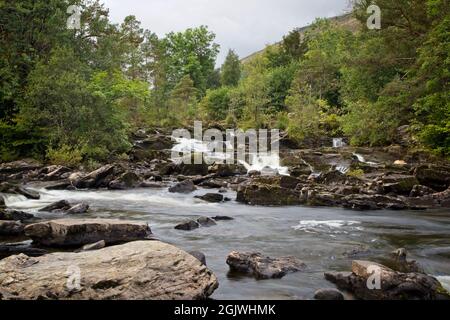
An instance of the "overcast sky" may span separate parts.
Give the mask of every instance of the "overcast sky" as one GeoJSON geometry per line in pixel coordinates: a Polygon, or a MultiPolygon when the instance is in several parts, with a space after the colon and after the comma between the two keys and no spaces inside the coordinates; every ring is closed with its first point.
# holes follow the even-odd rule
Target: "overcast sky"
{"type": "Polygon", "coordinates": [[[218,66],[223,60],[229,48],[234,49],[242,58],[265,47],[265,45],[279,41],[282,36],[294,28],[308,25],[318,17],[330,17],[340,15],[348,11],[349,7],[349,0],[102,0],[110,10],[110,16],[113,22],[120,23],[126,15],[134,15],[142,22],[142,26],[161,36],[171,31],[182,31],[190,27],[205,25],[216,34],[216,41],[221,47],[221,52],[218,58],[218,66]]]}

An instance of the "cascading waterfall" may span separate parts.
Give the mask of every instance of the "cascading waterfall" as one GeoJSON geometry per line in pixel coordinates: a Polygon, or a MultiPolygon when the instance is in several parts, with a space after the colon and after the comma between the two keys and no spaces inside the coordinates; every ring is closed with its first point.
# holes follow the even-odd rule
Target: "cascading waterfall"
{"type": "Polygon", "coordinates": [[[361,155],[356,153],[353,153],[353,156],[355,156],[359,162],[374,166],[378,165],[377,163],[368,161],[365,160],[364,156],[361,155]]]}

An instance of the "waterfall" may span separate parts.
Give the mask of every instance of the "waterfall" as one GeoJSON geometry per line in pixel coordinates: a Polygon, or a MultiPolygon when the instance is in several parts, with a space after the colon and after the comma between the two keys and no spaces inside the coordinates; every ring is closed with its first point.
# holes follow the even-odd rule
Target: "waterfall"
{"type": "Polygon", "coordinates": [[[346,144],[343,140],[343,138],[334,138],[333,141],[333,148],[341,148],[346,146],[346,144]]]}
{"type": "Polygon", "coordinates": [[[362,155],[355,153],[353,153],[353,156],[355,156],[359,162],[364,163],[370,165],[376,166],[377,164],[378,163],[367,161],[365,159],[362,155]]]}
{"type": "Polygon", "coordinates": [[[278,154],[274,153],[268,153],[264,154],[260,154],[252,155],[251,165],[244,161],[239,161],[246,169],[248,172],[255,171],[261,172],[264,175],[276,175],[276,174],[289,176],[289,171],[288,167],[282,167],[280,164],[280,159],[278,154]]]}

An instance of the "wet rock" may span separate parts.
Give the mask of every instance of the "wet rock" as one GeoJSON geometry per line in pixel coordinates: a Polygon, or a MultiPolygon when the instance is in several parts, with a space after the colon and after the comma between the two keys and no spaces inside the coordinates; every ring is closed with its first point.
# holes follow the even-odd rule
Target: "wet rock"
{"type": "Polygon", "coordinates": [[[0,244],[0,260],[10,256],[21,254],[24,254],[30,257],[36,257],[44,255],[49,253],[48,251],[40,248],[36,248],[31,245],[30,242],[32,241],[28,241],[24,242],[7,244],[0,244]]]}
{"type": "Polygon", "coordinates": [[[420,273],[407,273],[397,272],[385,266],[369,261],[352,261],[352,273],[326,273],[325,278],[337,285],[339,289],[349,291],[354,294],[356,298],[367,300],[425,300],[450,299],[450,296],[436,278],[420,273]],[[376,289],[377,281],[378,276],[380,288],[376,289]],[[375,289],[369,289],[373,285],[375,289]]]}
{"type": "Polygon", "coordinates": [[[407,259],[408,251],[404,248],[400,248],[390,253],[388,259],[389,265],[387,265],[396,271],[408,273],[425,273],[423,268],[415,261],[408,261],[407,259]]]}
{"type": "Polygon", "coordinates": [[[193,220],[189,220],[189,221],[184,222],[175,226],[175,229],[180,230],[186,231],[190,231],[196,229],[200,227],[200,224],[197,222],[193,220]]]}
{"type": "Polygon", "coordinates": [[[23,234],[24,229],[24,225],[19,221],[4,221],[0,220],[0,236],[17,236],[23,234]]]}
{"type": "Polygon", "coordinates": [[[222,194],[214,193],[209,193],[202,196],[198,196],[194,197],[197,198],[207,202],[216,203],[222,202],[224,201],[224,197],[222,194]]]}
{"type": "Polygon", "coordinates": [[[272,258],[263,256],[259,253],[242,253],[234,251],[228,255],[226,262],[229,266],[231,271],[253,275],[257,279],[267,279],[282,278],[287,274],[303,270],[307,266],[299,260],[293,257],[272,258]]]}
{"type": "Polygon", "coordinates": [[[410,208],[406,202],[399,198],[381,195],[350,195],[352,196],[347,196],[342,199],[343,206],[348,209],[361,210],[376,210],[380,209],[401,210],[410,208]]]}
{"type": "Polygon", "coordinates": [[[387,175],[382,178],[382,186],[384,193],[392,193],[400,195],[409,195],[411,192],[414,186],[419,184],[419,182],[415,176],[404,175],[398,174],[390,174],[392,175],[387,175]]]}
{"type": "Polygon", "coordinates": [[[196,251],[192,251],[188,253],[190,254],[197,259],[204,265],[206,266],[207,265],[206,262],[206,257],[202,252],[196,251]]]}
{"type": "Polygon", "coordinates": [[[208,227],[215,226],[217,223],[212,219],[208,217],[201,217],[197,219],[198,224],[199,224],[203,227],[208,227]]]}
{"type": "Polygon", "coordinates": [[[104,240],[108,245],[139,240],[145,240],[150,239],[151,235],[150,227],[146,223],[140,222],[120,220],[100,219],[60,219],[32,224],[25,227],[25,234],[38,244],[51,247],[77,247],[104,240]]]}
{"type": "Polygon", "coordinates": [[[213,220],[218,221],[229,221],[234,220],[234,218],[227,216],[216,216],[212,218],[213,220]]]}
{"type": "Polygon", "coordinates": [[[193,256],[171,245],[156,241],[139,241],[94,251],[75,253],[56,253],[35,258],[31,258],[24,255],[13,256],[0,261],[0,292],[2,299],[23,300],[50,299],[55,300],[153,300],[186,300],[205,299],[211,295],[218,286],[217,278],[193,256]],[[81,272],[82,280],[79,286],[68,287],[68,273],[75,272],[74,265],[78,267],[81,272]],[[20,281],[11,281],[11,279],[20,279],[20,281]]]}
{"type": "Polygon", "coordinates": [[[346,182],[347,180],[347,176],[341,172],[336,170],[334,171],[327,172],[321,175],[320,176],[317,180],[317,182],[324,184],[330,185],[333,184],[342,184],[346,182]]]}
{"type": "Polygon", "coordinates": [[[22,195],[29,199],[36,200],[40,199],[40,195],[38,192],[28,189],[24,187],[5,182],[0,184],[0,192],[3,193],[17,194],[22,195]]]}
{"type": "Polygon", "coordinates": [[[66,181],[61,181],[56,183],[52,183],[52,184],[46,186],[45,189],[50,190],[68,190],[72,188],[74,188],[69,180],[64,180],[66,181]]]}
{"type": "Polygon", "coordinates": [[[81,204],[77,204],[71,207],[67,210],[67,214],[83,214],[89,211],[89,205],[85,203],[79,203],[81,204]]]}
{"type": "Polygon", "coordinates": [[[21,160],[17,161],[0,164],[0,172],[1,174],[8,173],[17,173],[21,172],[34,170],[38,169],[42,167],[42,164],[36,161],[32,160],[21,160]]]}
{"type": "Polygon", "coordinates": [[[128,171],[121,175],[116,179],[110,182],[108,186],[109,189],[118,190],[124,190],[137,187],[139,185],[140,181],[140,180],[136,173],[128,171]]]}
{"type": "Polygon", "coordinates": [[[94,171],[93,171],[85,176],[81,175],[78,173],[72,174],[69,178],[74,186],[79,189],[84,189],[105,187],[111,181],[108,181],[114,173],[115,165],[106,165],[94,171]]]}
{"type": "Polygon", "coordinates": [[[42,178],[42,180],[48,181],[52,181],[57,180],[62,178],[62,176],[70,172],[71,170],[72,169],[62,166],[55,166],[51,168],[47,168],[49,169],[47,174],[45,174],[42,178]]]}
{"type": "Polygon", "coordinates": [[[437,191],[443,191],[450,187],[450,167],[444,166],[428,165],[424,165],[418,167],[414,169],[414,174],[420,183],[417,183],[426,186],[433,189],[437,191]]]}
{"type": "Polygon", "coordinates": [[[330,301],[339,300],[344,300],[344,296],[339,290],[333,289],[320,289],[316,291],[314,295],[314,299],[319,300],[326,300],[330,301]]]}
{"type": "Polygon", "coordinates": [[[196,190],[196,188],[192,180],[185,180],[169,188],[169,192],[174,193],[186,193],[184,194],[190,193],[196,190]]]}
{"type": "Polygon", "coordinates": [[[144,140],[138,141],[135,146],[144,150],[149,151],[160,151],[172,149],[174,143],[169,136],[167,136],[160,134],[153,134],[148,136],[147,136],[144,140]]]}
{"type": "Polygon", "coordinates": [[[16,221],[20,221],[22,222],[33,219],[35,215],[24,212],[15,210],[5,209],[0,209],[0,220],[16,221]]]}
{"type": "Polygon", "coordinates": [[[162,188],[166,186],[164,183],[151,181],[145,181],[141,183],[140,183],[139,187],[142,188],[152,188],[156,189],[158,188],[162,188]]]}
{"type": "Polygon", "coordinates": [[[6,206],[5,199],[0,193],[0,208],[3,207],[5,207],[6,206]]]}
{"type": "Polygon", "coordinates": [[[95,243],[84,245],[80,250],[80,252],[88,251],[92,251],[101,249],[105,248],[106,244],[107,243],[103,240],[102,240],[95,243]]]}
{"type": "Polygon", "coordinates": [[[436,193],[436,191],[428,187],[420,185],[415,185],[411,191],[410,195],[408,196],[413,197],[421,197],[429,195],[436,193]]]}
{"type": "Polygon", "coordinates": [[[205,188],[219,189],[227,186],[227,182],[223,181],[224,180],[213,179],[209,179],[204,181],[199,184],[198,185],[205,188]]]}
{"type": "Polygon", "coordinates": [[[55,202],[39,210],[41,212],[46,212],[63,211],[68,210],[72,207],[70,203],[68,201],[64,200],[60,200],[60,201],[55,202]]]}

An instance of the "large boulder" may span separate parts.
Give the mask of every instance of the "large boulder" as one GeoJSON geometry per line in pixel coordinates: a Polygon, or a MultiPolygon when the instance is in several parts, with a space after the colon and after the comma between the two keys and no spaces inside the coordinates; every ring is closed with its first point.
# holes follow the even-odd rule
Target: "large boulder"
{"type": "Polygon", "coordinates": [[[104,219],[62,219],[36,223],[26,226],[25,231],[26,236],[30,237],[36,243],[44,246],[55,247],[78,247],[104,240],[108,245],[146,239],[151,238],[151,231],[147,223],[142,222],[104,219]]]}
{"type": "Polygon", "coordinates": [[[182,193],[187,194],[185,193],[190,193],[196,190],[196,188],[193,181],[191,180],[186,180],[181,182],[180,182],[169,188],[169,192],[172,193],[182,193]]]}
{"type": "Polygon", "coordinates": [[[117,246],[109,247],[100,250],[77,253],[55,253],[36,258],[20,255],[12,256],[0,261],[0,295],[2,299],[21,300],[35,300],[39,299],[66,300],[182,300],[207,299],[219,285],[217,279],[211,271],[193,256],[171,245],[156,241],[139,241],[117,246]]]}
{"type": "Polygon", "coordinates": [[[229,266],[231,271],[236,272],[253,275],[257,279],[269,279],[282,278],[287,274],[303,270],[306,266],[303,262],[293,257],[272,258],[263,256],[259,253],[242,253],[234,251],[228,255],[226,262],[229,266]]]}
{"type": "Polygon", "coordinates": [[[137,187],[140,183],[140,180],[136,173],[128,171],[119,176],[117,179],[115,179],[109,183],[108,188],[110,189],[119,190],[123,190],[137,187]]]}
{"type": "Polygon", "coordinates": [[[219,203],[224,201],[224,197],[222,194],[216,193],[208,193],[202,196],[198,196],[194,197],[197,198],[207,202],[215,203],[219,203]]]}
{"type": "Polygon", "coordinates": [[[84,189],[95,188],[106,187],[113,178],[115,171],[115,165],[106,165],[84,176],[79,174],[72,174],[69,178],[71,181],[73,186],[79,189],[84,189]]]}
{"type": "Polygon", "coordinates": [[[326,279],[336,284],[339,289],[348,291],[355,295],[357,299],[372,300],[423,300],[450,299],[450,295],[434,277],[421,273],[407,273],[397,272],[383,265],[374,262],[366,261],[353,261],[352,266],[352,273],[347,273],[333,272],[324,274],[326,279]]]}
{"type": "Polygon", "coordinates": [[[300,182],[296,179],[291,177],[256,177],[250,181],[242,184],[238,187],[236,201],[252,205],[273,206],[296,205],[302,204],[304,202],[300,198],[300,193],[293,188],[300,182]]]}
{"type": "Polygon", "coordinates": [[[450,187],[450,167],[446,166],[427,165],[423,165],[418,167],[414,169],[414,174],[420,183],[420,184],[431,188],[437,191],[443,191],[450,187]]]}
{"type": "Polygon", "coordinates": [[[31,190],[22,186],[17,185],[4,182],[0,184],[0,192],[3,193],[17,194],[22,195],[29,199],[37,200],[40,199],[40,195],[37,191],[31,190]]]}

